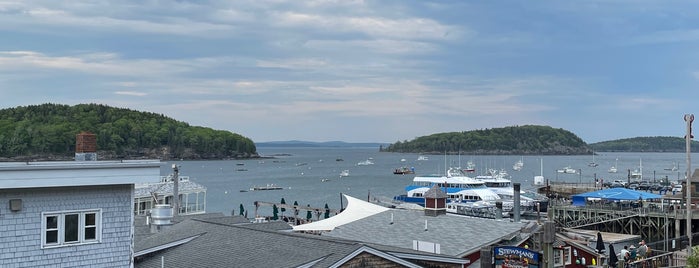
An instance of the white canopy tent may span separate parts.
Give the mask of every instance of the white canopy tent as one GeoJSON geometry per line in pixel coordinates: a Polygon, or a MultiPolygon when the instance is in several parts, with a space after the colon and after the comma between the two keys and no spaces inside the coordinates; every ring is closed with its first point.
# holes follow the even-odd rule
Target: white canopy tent
{"type": "Polygon", "coordinates": [[[337,227],[361,219],[389,210],[389,208],[377,205],[343,194],[343,195],[348,201],[347,206],[342,212],[332,217],[318,221],[292,227],[294,231],[331,231],[337,227]]]}

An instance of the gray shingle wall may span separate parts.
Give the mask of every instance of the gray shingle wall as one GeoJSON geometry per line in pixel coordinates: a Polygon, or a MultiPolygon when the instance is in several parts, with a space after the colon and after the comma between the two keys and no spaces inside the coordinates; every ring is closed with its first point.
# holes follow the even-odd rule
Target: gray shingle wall
{"type": "Polygon", "coordinates": [[[76,187],[0,190],[0,267],[39,267],[43,266],[62,267],[128,267],[130,263],[131,241],[131,227],[132,185],[116,185],[112,186],[76,187]],[[101,243],[41,249],[41,212],[47,212],[84,209],[102,209],[102,238],[101,243]],[[22,210],[18,212],[10,212],[8,203],[10,199],[22,199],[22,210]]]}

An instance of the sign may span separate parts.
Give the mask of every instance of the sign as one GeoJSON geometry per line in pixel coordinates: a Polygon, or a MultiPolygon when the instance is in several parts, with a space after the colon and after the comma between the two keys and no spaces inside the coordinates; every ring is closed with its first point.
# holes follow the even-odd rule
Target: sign
{"type": "Polygon", "coordinates": [[[529,249],[518,247],[504,246],[506,247],[495,247],[493,250],[493,254],[495,261],[495,268],[536,268],[540,267],[541,254],[538,252],[529,250],[529,249]]]}

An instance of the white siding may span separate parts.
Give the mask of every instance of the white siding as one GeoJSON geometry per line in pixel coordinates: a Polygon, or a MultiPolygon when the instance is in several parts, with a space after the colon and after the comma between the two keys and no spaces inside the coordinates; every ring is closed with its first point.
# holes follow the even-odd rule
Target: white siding
{"type": "Polygon", "coordinates": [[[132,197],[133,185],[129,184],[122,185],[15,189],[0,190],[0,267],[38,267],[42,266],[63,267],[129,267],[131,254],[132,214],[132,197]],[[76,210],[84,209],[102,209],[102,239],[100,243],[41,249],[41,212],[76,210]],[[22,210],[17,212],[10,212],[8,203],[10,199],[22,199],[22,210]]]}

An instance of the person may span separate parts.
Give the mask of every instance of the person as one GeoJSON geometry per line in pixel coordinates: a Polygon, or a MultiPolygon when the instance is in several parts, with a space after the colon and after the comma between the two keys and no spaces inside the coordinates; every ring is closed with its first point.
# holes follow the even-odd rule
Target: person
{"type": "Polygon", "coordinates": [[[637,256],[637,250],[635,246],[633,245],[632,245],[629,247],[630,261],[635,261],[637,256]]]}
{"type": "Polygon", "coordinates": [[[639,246],[637,250],[637,259],[642,259],[647,257],[647,245],[645,244],[645,240],[641,240],[643,241],[639,242],[639,246]]]}
{"type": "Polygon", "coordinates": [[[620,259],[619,263],[618,261],[619,267],[625,267],[628,265],[630,258],[629,258],[630,256],[628,248],[629,247],[625,245],[620,251],[619,256],[619,261],[620,259]]]}

